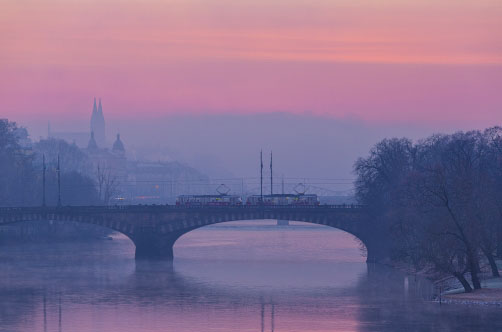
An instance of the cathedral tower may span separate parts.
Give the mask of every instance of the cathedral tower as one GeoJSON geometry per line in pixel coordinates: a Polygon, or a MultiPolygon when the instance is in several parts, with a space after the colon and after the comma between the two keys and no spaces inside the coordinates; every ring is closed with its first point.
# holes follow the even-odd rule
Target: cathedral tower
{"type": "Polygon", "coordinates": [[[94,133],[94,137],[98,147],[103,148],[106,146],[105,123],[103,112],[102,110],[101,99],[99,99],[99,107],[96,106],[96,98],[94,98],[93,110],[91,118],[91,126],[90,130],[94,133]]]}

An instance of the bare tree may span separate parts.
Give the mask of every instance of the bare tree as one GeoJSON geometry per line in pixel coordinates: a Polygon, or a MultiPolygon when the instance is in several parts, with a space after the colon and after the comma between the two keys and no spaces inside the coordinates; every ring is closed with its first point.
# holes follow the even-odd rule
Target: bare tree
{"type": "Polygon", "coordinates": [[[104,205],[108,205],[111,199],[114,195],[118,194],[118,190],[119,186],[118,177],[114,173],[111,168],[105,165],[98,163],[96,170],[96,183],[99,197],[101,201],[104,205]]]}
{"type": "Polygon", "coordinates": [[[486,130],[483,134],[487,148],[487,152],[484,159],[484,168],[479,180],[480,186],[477,195],[478,200],[483,200],[484,205],[482,211],[482,221],[483,223],[481,248],[488,260],[491,268],[493,276],[500,276],[495,260],[495,254],[501,256],[502,250],[502,127],[494,127],[486,130]]]}
{"type": "Polygon", "coordinates": [[[31,149],[23,147],[20,143],[19,131],[23,129],[17,126],[15,122],[11,122],[5,119],[0,119],[0,206],[11,206],[30,205],[37,204],[36,195],[36,185],[37,175],[33,165],[33,155],[31,149]]]}
{"type": "MultiPolygon", "coordinates": [[[[360,202],[367,205],[379,219],[380,226],[388,228],[393,235],[390,239],[392,246],[394,259],[406,261],[421,269],[428,268],[440,273],[447,273],[456,277],[467,291],[481,288],[479,277],[481,255],[485,256],[492,270],[494,277],[498,275],[494,254],[500,239],[496,234],[500,234],[500,225],[502,206],[502,174],[501,167],[502,135],[496,135],[499,140],[488,141],[487,135],[476,131],[448,135],[435,135],[414,145],[406,139],[385,140],[375,145],[369,157],[359,159],[354,166],[357,175],[356,192],[360,202]],[[464,276],[468,273],[471,275],[472,287],[464,276]]],[[[491,136],[494,132],[498,133],[502,130],[491,130],[491,136]]]]}
{"type": "Polygon", "coordinates": [[[419,162],[417,169],[421,175],[421,180],[417,188],[417,197],[424,206],[437,211],[443,217],[437,220],[442,237],[437,239],[449,242],[450,238],[455,238],[462,247],[475,290],[482,287],[478,276],[479,264],[478,250],[480,241],[480,225],[475,204],[476,174],[479,170],[482,151],[479,147],[479,132],[470,132],[468,133],[459,133],[452,135],[436,135],[421,143],[419,162]]]}

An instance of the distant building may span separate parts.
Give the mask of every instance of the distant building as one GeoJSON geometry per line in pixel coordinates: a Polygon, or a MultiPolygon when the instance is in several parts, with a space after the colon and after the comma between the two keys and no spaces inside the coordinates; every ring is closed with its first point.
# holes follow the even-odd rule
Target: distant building
{"type": "Polygon", "coordinates": [[[174,204],[177,196],[183,194],[205,194],[208,190],[208,186],[210,182],[208,177],[197,170],[178,162],[144,161],[130,161],[127,163],[128,187],[124,192],[124,198],[132,203],[155,204],[174,204]]]}
{"type": "Polygon", "coordinates": [[[95,132],[91,131],[91,136],[88,143],[87,148],[90,151],[98,151],[98,147],[96,142],[95,140],[94,133],[95,132]]]}
{"type": "Polygon", "coordinates": [[[123,144],[121,140],[120,139],[120,134],[117,134],[116,140],[113,145],[112,150],[113,153],[120,155],[125,155],[125,149],[123,144]]]}
{"type": "Polygon", "coordinates": [[[123,192],[127,186],[126,185],[128,178],[126,153],[124,145],[120,139],[120,134],[118,134],[111,150],[107,148],[100,148],[96,141],[96,136],[93,130],[91,132],[91,136],[88,143],[86,151],[88,156],[92,163],[94,171],[98,177],[98,172],[110,178],[106,180],[112,180],[117,183],[118,188],[120,192],[123,192]]]}
{"type": "Polygon", "coordinates": [[[174,203],[178,194],[199,194],[206,193],[210,182],[207,176],[188,166],[177,162],[131,161],[126,158],[126,148],[119,133],[110,149],[106,143],[106,129],[104,116],[100,98],[98,105],[95,97],[91,116],[89,132],[53,132],[49,123],[48,132],[49,137],[62,139],[70,143],[74,143],[86,153],[93,167],[87,172],[98,182],[98,178],[106,176],[108,180],[114,180],[117,184],[117,188],[109,204],[157,204],[174,203]]]}
{"type": "Polygon", "coordinates": [[[96,109],[96,98],[94,98],[93,112],[91,117],[90,128],[91,132],[94,132],[96,142],[98,146],[102,147],[106,147],[106,141],[105,122],[103,113],[102,108],[101,99],[99,99],[99,105],[96,109]]]}
{"type": "Polygon", "coordinates": [[[105,122],[102,108],[101,99],[99,99],[99,106],[96,105],[96,98],[94,98],[93,110],[91,115],[90,128],[89,132],[65,132],[53,131],[49,122],[48,127],[48,138],[53,138],[62,139],[70,143],[76,144],[79,148],[87,148],[91,134],[94,133],[94,140],[98,148],[104,148],[106,145],[106,129],[105,122]]]}

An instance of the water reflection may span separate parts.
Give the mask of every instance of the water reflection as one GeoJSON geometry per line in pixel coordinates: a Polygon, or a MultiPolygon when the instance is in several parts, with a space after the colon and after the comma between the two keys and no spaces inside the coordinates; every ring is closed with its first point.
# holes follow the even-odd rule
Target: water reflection
{"type": "Polygon", "coordinates": [[[0,254],[0,331],[251,331],[500,331],[502,319],[497,308],[442,306],[427,301],[431,294],[430,284],[422,279],[404,275],[386,267],[366,264],[354,258],[345,259],[346,252],[340,257],[335,254],[337,245],[346,246],[345,234],[337,232],[319,235],[317,230],[305,229],[270,232],[258,241],[254,232],[223,229],[210,229],[185,239],[178,249],[179,258],[173,264],[156,262],[135,262],[132,258],[134,247],[124,239],[95,244],[68,244],[59,246],[43,245],[4,248],[0,254]],[[311,237],[316,238],[323,249],[316,254],[317,259],[313,259],[308,249],[307,253],[284,251],[291,242],[300,243],[311,237]],[[284,256],[281,260],[260,257],[259,253],[246,260],[250,247],[268,241],[267,251],[274,250],[273,257],[284,256]],[[200,242],[221,256],[221,245],[229,251],[225,260],[200,255],[200,242]],[[228,241],[229,231],[232,239],[239,237],[239,241],[228,241]],[[296,261],[287,255],[295,255],[296,261]]]}

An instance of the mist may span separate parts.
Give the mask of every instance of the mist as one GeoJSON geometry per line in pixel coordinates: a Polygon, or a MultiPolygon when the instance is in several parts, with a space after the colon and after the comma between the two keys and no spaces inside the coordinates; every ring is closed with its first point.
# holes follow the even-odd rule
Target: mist
{"type": "MultiPolygon", "coordinates": [[[[259,151],[263,148],[265,168],[268,170],[270,151],[273,151],[274,175],[290,178],[311,178],[342,179],[349,180],[353,178],[352,169],[354,163],[358,158],[367,154],[372,145],[383,138],[404,136],[415,139],[429,135],[439,130],[422,125],[371,124],[355,118],[339,118],[313,115],[308,113],[296,114],[278,112],[274,113],[249,114],[175,115],[155,118],[106,118],[107,141],[111,147],[116,134],[120,132],[129,159],[146,160],[178,161],[188,164],[213,178],[246,178],[259,176],[259,151]]],[[[87,119],[75,121],[52,122],[56,131],[89,131],[87,119]]],[[[33,137],[44,136],[47,124],[41,120],[27,125],[33,137]]]]}

